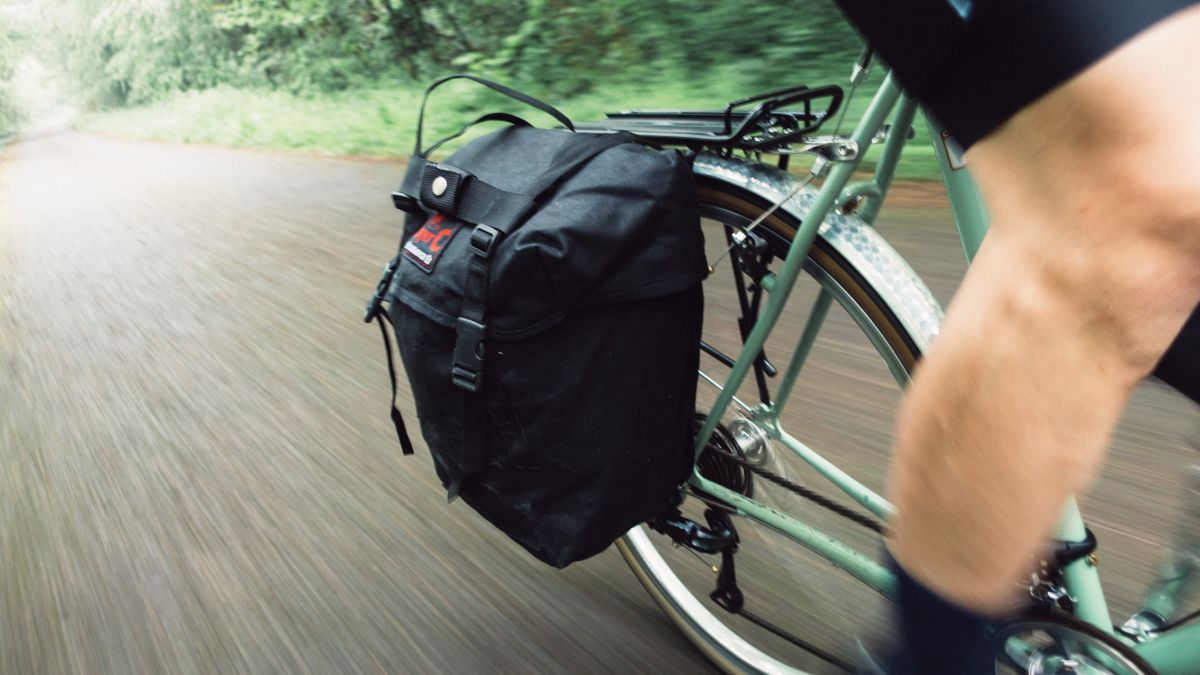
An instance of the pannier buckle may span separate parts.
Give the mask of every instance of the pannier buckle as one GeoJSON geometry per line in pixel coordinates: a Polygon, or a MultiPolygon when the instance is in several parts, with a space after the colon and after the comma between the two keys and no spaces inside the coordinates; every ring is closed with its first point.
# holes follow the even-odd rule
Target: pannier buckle
{"type": "Polygon", "coordinates": [[[485,325],[463,317],[458,317],[456,328],[457,334],[454,353],[454,361],[451,376],[455,385],[469,392],[476,393],[481,389],[484,359],[484,345],[485,325]]]}
{"type": "Polygon", "coordinates": [[[417,198],[400,191],[396,191],[391,194],[392,201],[396,209],[409,213],[416,213],[421,210],[417,198]]]}
{"type": "Polygon", "coordinates": [[[374,319],[379,313],[386,293],[394,276],[400,260],[399,255],[390,261],[384,268],[374,293],[367,304],[363,320],[368,323],[374,319]]]}
{"type": "Polygon", "coordinates": [[[490,257],[495,246],[499,239],[500,231],[494,228],[484,224],[477,224],[473,231],[470,240],[470,247],[473,253],[478,256],[485,259],[490,257]]]}

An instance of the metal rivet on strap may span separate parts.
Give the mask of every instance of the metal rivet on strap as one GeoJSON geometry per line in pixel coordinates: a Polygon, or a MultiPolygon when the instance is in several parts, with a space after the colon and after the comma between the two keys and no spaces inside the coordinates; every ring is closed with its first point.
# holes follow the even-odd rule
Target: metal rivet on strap
{"type": "Polygon", "coordinates": [[[432,182],[431,187],[432,195],[441,197],[446,191],[448,187],[448,182],[446,178],[442,176],[436,176],[432,182]]]}

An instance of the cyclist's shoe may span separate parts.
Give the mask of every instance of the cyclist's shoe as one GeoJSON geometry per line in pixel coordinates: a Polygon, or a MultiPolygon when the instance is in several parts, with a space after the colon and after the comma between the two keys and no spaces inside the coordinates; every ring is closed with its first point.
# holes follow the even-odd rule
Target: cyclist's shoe
{"type": "Polygon", "coordinates": [[[898,606],[901,631],[897,642],[880,644],[876,643],[867,644],[856,637],[854,661],[856,675],[976,675],[995,672],[988,653],[992,625],[990,619],[972,613],[948,602],[915,580],[888,555],[888,561],[898,580],[898,606]]]}

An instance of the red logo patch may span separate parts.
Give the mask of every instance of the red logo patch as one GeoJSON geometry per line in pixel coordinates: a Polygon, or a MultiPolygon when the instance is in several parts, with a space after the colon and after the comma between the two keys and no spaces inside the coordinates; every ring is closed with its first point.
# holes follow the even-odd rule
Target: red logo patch
{"type": "Polygon", "coordinates": [[[403,248],[403,255],[426,273],[432,272],[438,259],[460,227],[461,221],[448,221],[443,214],[437,214],[429,219],[421,228],[416,231],[403,248]]]}

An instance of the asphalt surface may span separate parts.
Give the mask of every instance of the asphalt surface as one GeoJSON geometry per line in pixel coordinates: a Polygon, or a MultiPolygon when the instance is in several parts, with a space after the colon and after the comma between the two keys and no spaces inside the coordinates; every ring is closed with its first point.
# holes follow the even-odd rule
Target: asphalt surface
{"type": "MultiPolygon", "coordinates": [[[[413,458],[401,458],[387,415],[388,386],[378,330],[359,321],[380,265],[396,251],[399,219],[387,196],[402,177],[402,164],[127,141],[64,132],[0,149],[0,673],[407,673],[708,672],[712,668],[659,611],[614,550],[559,572],[534,562],[460,503],[448,505],[423,449],[413,458]]],[[[1150,554],[1174,528],[1181,468],[1200,457],[1187,444],[1197,425],[1197,408],[1162,388],[1148,384],[1135,400],[1087,513],[1103,545],[1101,565],[1116,614],[1131,610],[1152,562],[1150,554]]],[[[946,301],[962,272],[961,255],[936,191],[908,189],[880,227],[946,301]]],[[[853,419],[841,424],[886,437],[889,420],[853,419]]],[[[401,405],[415,421],[405,389],[401,405]]]]}

